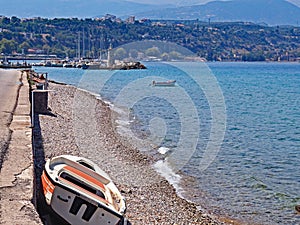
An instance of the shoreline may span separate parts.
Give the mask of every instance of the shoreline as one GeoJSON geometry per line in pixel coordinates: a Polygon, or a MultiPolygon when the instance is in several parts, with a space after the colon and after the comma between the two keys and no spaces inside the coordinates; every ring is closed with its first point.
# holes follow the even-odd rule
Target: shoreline
{"type": "Polygon", "coordinates": [[[39,115],[40,128],[43,140],[44,159],[62,154],[70,154],[83,156],[92,160],[108,173],[127,200],[127,213],[125,214],[129,221],[133,224],[153,224],[225,224],[223,222],[219,222],[216,217],[202,212],[198,209],[196,204],[190,202],[180,197],[175,189],[166,179],[162,177],[152,168],[151,162],[152,158],[142,153],[128,142],[124,137],[119,135],[116,130],[116,124],[113,118],[115,112],[111,109],[109,105],[90,93],[76,88],[72,86],[53,83],[51,81],[49,89],[56,91],[49,95],[49,106],[54,116],[39,115]]]}

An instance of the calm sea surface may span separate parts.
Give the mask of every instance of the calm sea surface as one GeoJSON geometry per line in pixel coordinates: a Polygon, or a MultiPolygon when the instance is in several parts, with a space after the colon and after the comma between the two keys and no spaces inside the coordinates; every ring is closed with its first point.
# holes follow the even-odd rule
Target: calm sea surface
{"type": "Polygon", "coordinates": [[[300,224],[300,214],[295,213],[294,206],[300,202],[300,63],[210,63],[206,64],[192,63],[146,63],[148,70],[114,71],[91,71],[76,69],[35,67],[37,72],[48,72],[50,79],[74,85],[100,95],[102,99],[111,102],[121,115],[118,121],[122,132],[135,137],[143,150],[160,159],[166,159],[155,166],[162,171],[164,161],[175,173],[179,170],[194,179],[181,178],[187,183],[179,186],[182,194],[188,199],[201,204],[211,213],[223,214],[252,223],[265,224],[300,224]],[[178,82],[175,87],[154,87],[150,85],[153,80],[160,81],[174,79],[178,82]]]}

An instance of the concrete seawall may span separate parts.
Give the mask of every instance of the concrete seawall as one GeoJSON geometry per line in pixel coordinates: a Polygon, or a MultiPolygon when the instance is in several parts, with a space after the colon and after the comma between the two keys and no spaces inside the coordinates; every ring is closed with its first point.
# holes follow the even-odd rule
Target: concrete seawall
{"type": "Polygon", "coordinates": [[[40,219],[34,205],[35,201],[34,186],[34,177],[33,173],[34,169],[31,143],[32,139],[30,113],[29,90],[29,86],[26,74],[20,72],[20,84],[17,95],[16,102],[16,106],[12,114],[12,119],[9,128],[11,132],[9,144],[5,154],[0,174],[0,191],[1,195],[0,208],[0,224],[27,224],[33,225],[38,224],[43,224],[40,219]]]}

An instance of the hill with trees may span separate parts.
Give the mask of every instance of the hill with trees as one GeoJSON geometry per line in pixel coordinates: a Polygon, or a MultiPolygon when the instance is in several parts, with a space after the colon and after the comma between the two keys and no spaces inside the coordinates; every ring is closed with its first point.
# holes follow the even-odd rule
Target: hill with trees
{"type": "Polygon", "coordinates": [[[172,20],[168,21],[164,20],[146,20],[136,21],[133,17],[123,22],[110,14],[105,17],[96,19],[60,18],[50,19],[42,18],[22,19],[15,17],[0,17],[0,52],[4,55],[18,54],[19,55],[32,53],[49,55],[54,54],[62,58],[69,57],[83,57],[97,58],[111,45],[115,48],[128,43],[137,41],[156,40],[175,43],[190,50],[198,55],[210,61],[214,60],[227,61],[261,61],[268,60],[272,61],[283,60],[287,60],[292,61],[299,60],[300,54],[300,28],[293,26],[278,26],[272,27],[268,26],[242,22],[230,23],[214,23],[202,22],[198,20],[172,20]],[[81,46],[79,51],[77,46],[81,46]]]}

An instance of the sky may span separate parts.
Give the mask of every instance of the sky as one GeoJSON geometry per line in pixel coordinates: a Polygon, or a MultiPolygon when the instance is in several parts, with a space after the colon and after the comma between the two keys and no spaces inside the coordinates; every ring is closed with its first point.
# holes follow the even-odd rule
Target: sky
{"type": "MultiPolygon", "coordinates": [[[[185,5],[202,4],[204,4],[211,1],[217,1],[215,0],[127,0],[129,1],[141,3],[154,4],[171,4],[180,6],[185,5]]],[[[300,7],[300,0],[287,0],[287,1],[296,5],[299,7],[300,7]]]]}

